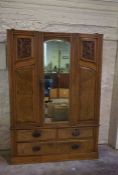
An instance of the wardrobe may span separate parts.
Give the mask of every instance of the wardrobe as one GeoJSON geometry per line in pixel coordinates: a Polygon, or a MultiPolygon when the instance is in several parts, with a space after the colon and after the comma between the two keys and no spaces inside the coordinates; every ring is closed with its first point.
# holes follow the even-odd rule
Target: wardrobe
{"type": "Polygon", "coordinates": [[[101,34],[61,33],[47,32],[16,30],[12,29],[7,31],[7,51],[8,63],[9,81],[11,128],[10,126],[11,138],[11,161],[13,164],[41,162],[60,161],[69,160],[92,159],[98,158],[98,140],[99,124],[100,102],[101,70],[102,45],[103,35],[101,34]]]}

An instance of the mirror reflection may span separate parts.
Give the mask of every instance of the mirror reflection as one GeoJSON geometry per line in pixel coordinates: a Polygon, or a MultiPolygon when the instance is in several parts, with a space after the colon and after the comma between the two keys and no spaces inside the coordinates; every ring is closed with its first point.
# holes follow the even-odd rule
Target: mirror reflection
{"type": "Polygon", "coordinates": [[[44,79],[45,77],[44,84],[44,119],[45,117],[44,122],[47,123],[63,121],[68,121],[69,109],[69,77],[70,57],[70,43],[63,40],[59,40],[55,39],[56,40],[49,40],[44,42],[44,79]]]}

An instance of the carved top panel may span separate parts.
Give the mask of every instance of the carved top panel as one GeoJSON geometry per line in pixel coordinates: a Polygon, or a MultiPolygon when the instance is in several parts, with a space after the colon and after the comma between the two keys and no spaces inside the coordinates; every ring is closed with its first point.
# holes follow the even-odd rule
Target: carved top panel
{"type": "Polygon", "coordinates": [[[32,42],[31,44],[31,38],[17,38],[17,55],[18,59],[22,59],[27,58],[32,56],[32,44],[31,46],[32,42]]]}
{"type": "Polygon", "coordinates": [[[93,41],[83,40],[82,43],[81,55],[82,59],[90,61],[93,61],[94,63],[95,59],[95,41],[93,41]]]}

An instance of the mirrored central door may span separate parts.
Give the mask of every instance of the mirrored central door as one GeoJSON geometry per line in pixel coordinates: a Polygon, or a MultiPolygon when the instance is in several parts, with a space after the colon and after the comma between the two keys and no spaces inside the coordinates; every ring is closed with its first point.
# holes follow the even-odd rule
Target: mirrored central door
{"type": "Polygon", "coordinates": [[[69,119],[69,87],[70,63],[70,43],[66,41],[62,40],[52,39],[54,40],[48,40],[44,42],[44,68],[44,122],[46,123],[68,121],[69,119]]]}

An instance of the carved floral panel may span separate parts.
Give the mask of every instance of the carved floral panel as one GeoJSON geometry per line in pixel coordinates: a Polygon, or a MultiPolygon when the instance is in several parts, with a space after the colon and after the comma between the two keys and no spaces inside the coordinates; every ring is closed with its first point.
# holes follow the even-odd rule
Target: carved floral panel
{"type": "Polygon", "coordinates": [[[31,57],[32,53],[31,42],[31,38],[18,38],[17,41],[17,54],[18,58],[22,59],[25,58],[31,57]]]}
{"type": "Polygon", "coordinates": [[[82,58],[85,59],[93,61],[92,60],[94,61],[95,59],[95,49],[94,51],[95,46],[95,42],[93,41],[82,41],[82,58]]]}

